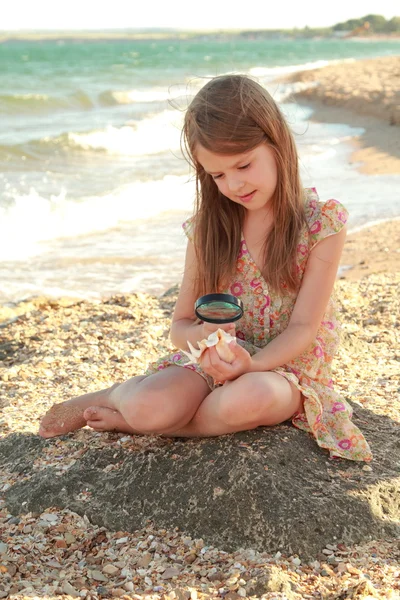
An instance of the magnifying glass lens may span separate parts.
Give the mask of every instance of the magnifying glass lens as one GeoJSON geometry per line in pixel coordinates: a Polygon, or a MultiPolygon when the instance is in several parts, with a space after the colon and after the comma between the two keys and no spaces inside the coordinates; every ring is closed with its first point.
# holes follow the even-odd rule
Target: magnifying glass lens
{"type": "Polygon", "coordinates": [[[195,304],[195,312],[197,317],[204,321],[219,324],[233,322],[239,319],[243,316],[243,305],[240,299],[230,294],[208,294],[198,299],[195,304]]]}

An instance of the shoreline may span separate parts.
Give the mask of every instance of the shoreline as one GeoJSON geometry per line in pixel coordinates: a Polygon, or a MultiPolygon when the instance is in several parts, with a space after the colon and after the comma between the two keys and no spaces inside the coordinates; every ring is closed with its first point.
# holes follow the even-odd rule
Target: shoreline
{"type": "MultiPolygon", "coordinates": [[[[354,282],[372,274],[395,274],[400,271],[400,217],[363,225],[348,232],[339,267],[337,281],[344,279],[354,282]]],[[[35,304],[42,302],[52,305],[68,305],[74,303],[84,303],[98,305],[108,301],[111,297],[122,294],[108,295],[98,299],[83,299],[72,295],[71,296],[51,297],[39,295],[22,298],[14,302],[0,303],[0,332],[6,323],[17,320],[20,315],[30,311],[35,304]]],[[[144,292],[138,292],[139,296],[149,298],[153,300],[160,300],[173,289],[177,292],[179,283],[158,296],[144,292]]],[[[131,293],[126,296],[135,295],[131,293]]]]}
{"type": "Polygon", "coordinates": [[[300,105],[305,105],[313,110],[310,120],[326,123],[338,123],[364,128],[363,134],[354,137],[350,142],[353,147],[353,152],[350,161],[361,173],[369,175],[381,175],[400,174],[400,56],[389,56],[382,58],[357,60],[353,62],[340,63],[313,70],[297,72],[283,78],[279,78],[279,82],[311,84],[307,88],[293,94],[293,101],[300,105]]]}

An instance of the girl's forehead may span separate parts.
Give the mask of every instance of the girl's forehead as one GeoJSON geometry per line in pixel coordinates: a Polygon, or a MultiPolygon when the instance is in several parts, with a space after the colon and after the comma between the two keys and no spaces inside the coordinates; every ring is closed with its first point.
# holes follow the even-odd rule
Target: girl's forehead
{"type": "Polygon", "coordinates": [[[215,153],[199,145],[197,145],[194,155],[197,160],[203,167],[207,171],[220,170],[215,166],[224,166],[224,168],[229,168],[234,167],[251,156],[257,149],[253,149],[245,152],[224,154],[215,153]]]}

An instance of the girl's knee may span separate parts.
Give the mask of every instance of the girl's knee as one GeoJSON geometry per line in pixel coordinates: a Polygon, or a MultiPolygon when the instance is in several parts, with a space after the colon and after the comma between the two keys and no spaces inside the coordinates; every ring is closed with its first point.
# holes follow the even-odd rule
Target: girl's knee
{"type": "Polygon", "coordinates": [[[120,411],[123,415],[125,419],[132,428],[145,434],[161,434],[171,426],[171,412],[169,409],[171,399],[169,398],[167,390],[149,389],[144,388],[136,391],[134,397],[126,397],[120,400],[120,411]]]}
{"type": "Polygon", "coordinates": [[[226,392],[222,394],[220,409],[220,418],[230,426],[236,426],[242,424],[247,424],[250,426],[257,426],[262,420],[267,410],[272,407],[277,398],[275,386],[264,377],[259,377],[257,373],[249,373],[243,375],[231,385],[227,387],[226,392]]]}

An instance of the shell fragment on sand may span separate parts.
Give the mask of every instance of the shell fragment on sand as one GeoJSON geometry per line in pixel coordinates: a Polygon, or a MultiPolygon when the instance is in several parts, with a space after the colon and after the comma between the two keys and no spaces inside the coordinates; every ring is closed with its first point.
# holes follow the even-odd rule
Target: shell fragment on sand
{"type": "Polygon", "coordinates": [[[189,364],[193,364],[199,362],[200,357],[206,349],[215,346],[219,356],[224,362],[232,363],[235,357],[234,353],[229,346],[232,341],[236,342],[236,338],[228,333],[221,329],[218,329],[206,338],[198,342],[198,349],[194,348],[192,344],[188,341],[188,345],[190,352],[183,351],[190,360],[189,364]]]}

